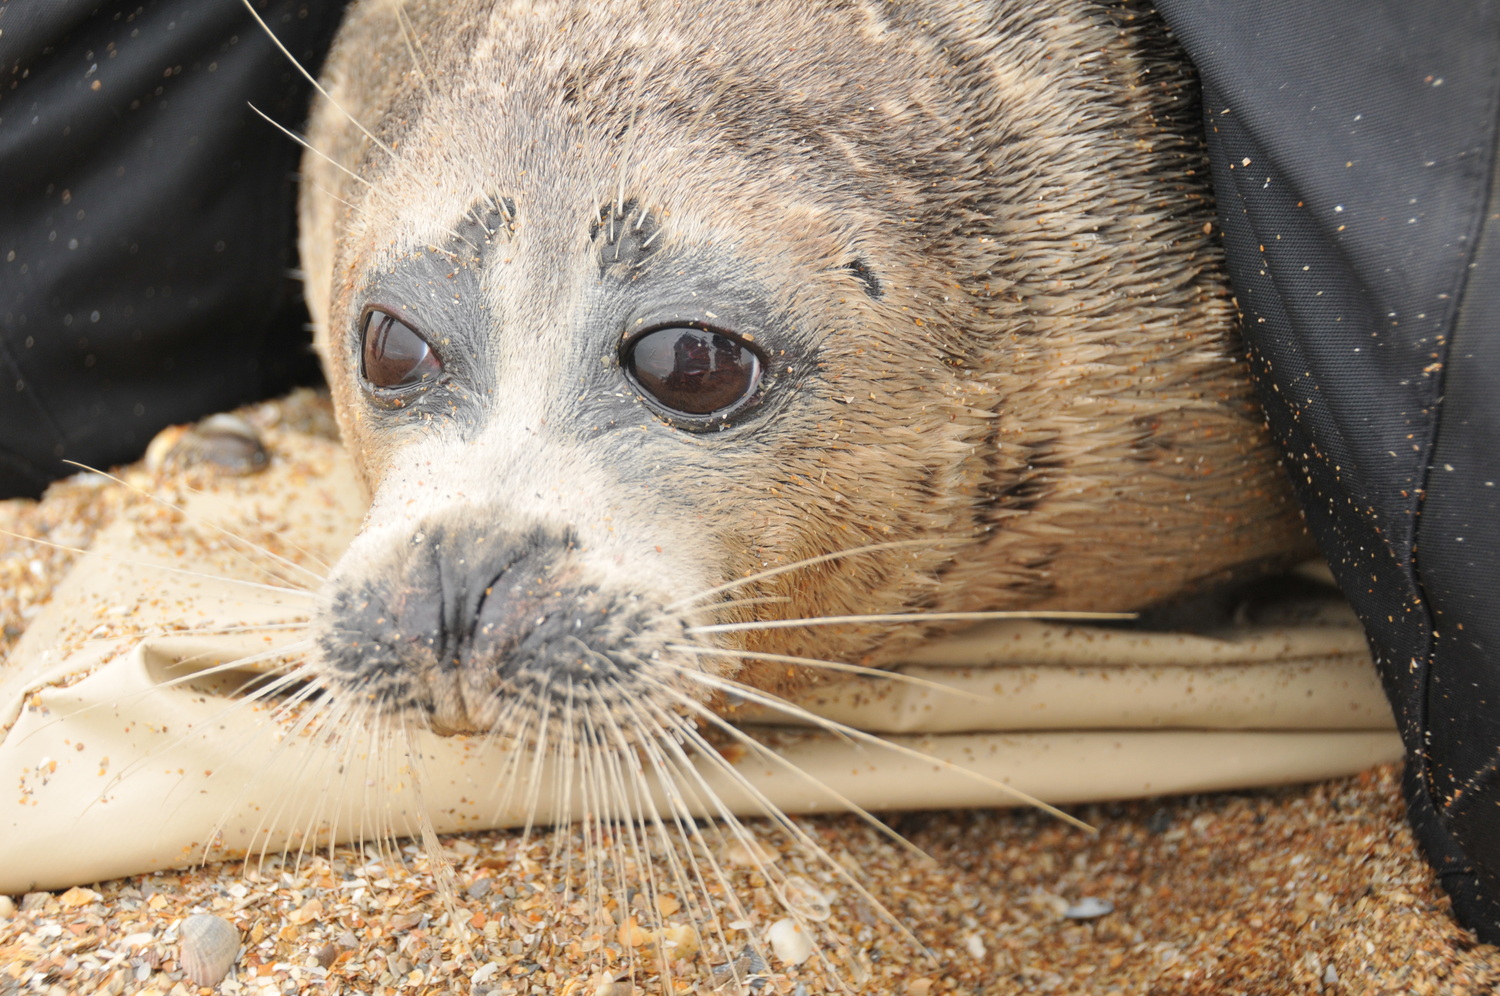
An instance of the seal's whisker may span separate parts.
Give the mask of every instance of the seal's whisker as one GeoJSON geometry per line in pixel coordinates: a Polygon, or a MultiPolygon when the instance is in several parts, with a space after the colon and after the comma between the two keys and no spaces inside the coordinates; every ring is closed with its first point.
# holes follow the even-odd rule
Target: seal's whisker
{"type": "MultiPolygon", "coordinates": [[[[655,806],[642,802],[645,811],[655,827],[686,902],[692,904],[693,916],[703,921],[716,937],[721,950],[728,952],[733,950],[725,930],[724,918],[709,901],[713,893],[701,869],[706,862],[718,887],[721,899],[729,908],[736,919],[744,919],[746,915],[728,877],[707,845],[698,822],[694,820],[682,795],[672,765],[662,754],[658,746],[646,736],[640,741],[651,745],[644,750],[657,781],[666,791],[672,826],[668,826],[655,806]],[[686,854],[687,861],[678,857],[678,843],[686,854]],[[671,836],[675,827],[676,839],[671,836]]],[[[638,717],[633,724],[638,735],[645,732],[646,722],[638,717]]],[[[694,934],[701,938],[704,932],[694,925],[694,934]]]]}
{"type": "MultiPolygon", "coordinates": [[[[362,702],[360,708],[350,712],[367,717],[360,728],[369,730],[366,742],[368,746],[364,754],[364,777],[362,781],[364,800],[360,808],[359,836],[361,841],[373,847],[381,860],[389,863],[394,855],[399,855],[396,836],[390,821],[388,794],[381,791],[387,759],[395,735],[390,728],[391,722],[385,712],[362,702]],[[370,803],[370,794],[379,791],[379,797],[375,804],[370,803]]],[[[358,738],[350,736],[346,741],[350,752],[358,748],[358,738]]]]}
{"type": "MultiPolygon", "coordinates": [[[[299,830],[289,825],[285,831],[291,836],[283,845],[281,854],[285,857],[292,842],[296,844],[294,867],[300,868],[307,855],[321,849],[320,838],[326,836],[327,846],[332,847],[338,833],[338,815],[345,779],[339,777],[339,764],[328,764],[325,756],[322,764],[324,775],[323,789],[313,796],[313,805],[306,815],[304,824],[299,830]],[[342,784],[336,793],[333,784],[336,779],[342,784]],[[326,824],[326,830],[319,830],[326,824]]],[[[290,729],[291,735],[310,734],[314,729],[323,727],[316,710],[294,719],[290,729]]],[[[309,755],[304,757],[299,779],[310,779],[306,772],[308,768],[318,762],[319,758],[309,755]]],[[[279,819],[268,828],[275,834],[280,824],[279,819]]]]}
{"type": "Polygon", "coordinates": [[[684,631],[692,634],[735,632],[827,625],[887,623],[972,622],[1022,619],[1056,621],[1114,621],[1136,619],[1138,614],[1129,612],[1104,612],[1055,610],[997,610],[995,611],[882,613],[855,615],[839,615],[712,624],[687,627],[684,631]]]}
{"type": "MultiPolygon", "coordinates": [[[[692,858],[690,866],[701,897],[696,914],[706,919],[717,937],[721,950],[732,964],[735,949],[725,931],[724,918],[706,899],[714,894],[700,868],[706,863],[719,891],[719,897],[735,922],[750,923],[751,915],[741,902],[730,875],[726,872],[704,834],[704,823],[723,851],[729,843],[723,828],[729,826],[735,839],[747,842],[746,853],[758,853],[753,838],[738,820],[713,798],[694,790],[699,813],[711,814],[718,808],[720,816],[695,819],[692,815],[693,807],[682,794],[684,787],[685,767],[692,764],[684,757],[674,761],[661,751],[660,729],[647,731],[655,723],[643,713],[637,712],[636,728],[642,743],[651,743],[650,758],[658,775],[657,784],[665,790],[670,811],[677,826],[684,846],[692,858]],[[684,825],[684,821],[693,828],[689,831],[684,825]]],[[[669,854],[676,852],[669,840],[665,847],[669,854]]],[[[648,803],[646,809],[656,815],[656,807],[648,803]]],[[[694,890],[684,888],[687,895],[695,895],[694,890]]]]}
{"type": "Polygon", "coordinates": [[[184,505],[169,501],[118,476],[77,461],[65,460],[67,464],[104,478],[144,497],[154,503],[177,513],[196,525],[204,526],[230,541],[240,559],[251,567],[289,586],[295,586],[295,582],[266,568],[244,553],[246,547],[250,553],[264,557],[272,562],[308,576],[314,585],[321,585],[330,566],[303,548],[292,546],[300,552],[306,554],[318,564],[323,573],[312,570],[240,535],[229,529],[191,512],[184,505]]]}
{"type": "Polygon", "coordinates": [[[315,147],[305,138],[276,121],[253,104],[246,104],[252,111],[303,148],[308,152],[324,160],[357,182],[369,188],[372,192],[376,189],[371,182],[315,147]]]}
{"type": "Polygon", "coordinates": [[[777,604],[789,604],[792,600],[789,596],[777,595],[747,597],[713,602],[704,605],[688,607],[681,610],[684,614],[691,613],[711,613],[736,608],[741,608],[751,606],[777,604]]]}
{"type": "MultiPolygon", "coordinates": [[[[912,931],[898,920],[871,891],[858,880],[790,816],[779,808],[747,779],[695,729],[687,734],[687,738],[712,766],[718,769],[754,798],[770,820],[783,828],[793,840],[827,867],[833,875],[852,889],[920,951],[935,961],[935,957],[912,931]]],[[[926,860],[932,860],[922,850],[904,839],[865,810],[854,805],[849,811],[901,846],[926,860]]],[[[772,751],[750,738],[745,738],[763,754],[775,755],[772,751]]],[[[731,814],[725,817],[743,834],[747,833],[737,818],[731,814]]],[[[781,894],[782,905],[790,910],[793,905],[781,894]]],[[[744,840],[753,844],[753,839],[745,835],[744,840]]],[[[730,726],[721,719],[717,725],[730,726]]],[[[769,883],[774,876],[767,874],[766,878],[769,883]]],[[[717,792],[712,796],[717,801],[717,792]]],[[[721,809],[728,809],[719,803],[721,809]]]]}
{"type": "MultiPolygon", "coordinates": [[[[93,555],[110,562],[141,569],[152,570],[189,577],[199,580],[219,581],[255,590],[269,591],[281,595],[290,595],[311,600],[316,598],[316,593],[305,589],[280,586],[234,578],[230,576],[173,567],[162,564],[117,557],[94,551],[93,555]]],[[[89,555],[90,550],[23,535],[0,529],[0,535],[79,555],[89,555]]]]}
{"type": "Polygon", "coordinates": [[[537,722],[537,744],[535,748],[530,777],[528,779],[528,794],[526,808],[526,820],[522,834],[523,839],[529,838],[534,827],[533,819],[538,805],[542,781],[541,774],[548,749],[555,751],[548,742],[548,734],[552,729],[552,725],[549,721],[552,703],[551,696],[539,696],[542,701],[541,712],[537,722]]]}
{"type": "Polygon", "coordinates": [[[615,842],[609,833],[603,803],[595,783],[595,753],[589,743],[592,727],[587,724],[587,707],[583,706],[577,723],[578,735],[577,753],[578,793],[573,797],[578,799],[581,813],[580,824],[584,835],[588,872],[587,881],[588,897],[600,897],[594,903],[599,924],[606,923],[607,915],[603,897],[611,896],[622,913],[628,908],[628,887],[624,881],[625,863],[623,854],[615,854],[609,862],[600,859],[612,851],[615,842]],[[614,878],[615,889],[609,890],[609,874],[614,878]]]}
{"type": "MultiPolygon", "coordinates": [[[[574,741],[576,730],[573,702],[573,687],[570,679],[566,687],[561,720],[558,724],[561,733],[558,746],[554,752],[561,762],[555,766],[553,796],[554,800],[569,800],[573,797],[574,769],[576,758],[576,745],[574,741]]],[[[551,863],[557,863],[563,843],[560,838],[553,837],[551,863]]],[[[563,805],[560,811],[565,816],[564,827],[570,827],[573,821],[571,806],[563,805]]],[[[528,819],[528,831],[531,824],[528,819]]]]}
{"type": "Polygon", "coordinates": [[[286,47],[254,8],[250,0],[242,0],[244,6],[265,34],[291,65],[311,84],[315,91],[325,99],[374,144],[392,158],[396,158],[395,151],[366,128],[358,119],[335,100],[316,78],[286,47]]]}
{"type": "Polygon", "coordinates": [[[441,844],[425,796],[423,786],[427,779],[425,755],[421,751],[420,741],[412,735],[411,729],[403,723],[401,730],[402,742],[412,773],[410,780],[414,814],[418,824],[422,846],[428,857],[430,875],[451,923],[458,924],[462,919],[458,902],[455,870],[441,844]]]}
{"type": "MultiPolygon", "coordinates": [[[[315,645],[311,639],[303,639],[281,647],[274,648],[206,667],[192,667],[193,663],[213,655],[208,651],[180,659],[169,665],[168,669],[191,667],[188,673],[154,683],[153,688],[172,688],[198,680],[234,673],[268,661],[273,661],[311,649],[315,645]]],[[[289,676],[299,665],[288,665],[281,669],[254,672],[226,696],[232,698],[260,698],[267,679],[279,673],[289,676]]]]}
{"type": "MultiPolygon", "coordinates": [[[[708,898],[713,894],[701,868],[706,863],[719,888],[721,899],[738,921],[748,919],[728,876],[706,843],[700,822],[692,816],[692,808],[684,795],[677,766],[667,757],[658,740],[663,734],[663,728],[642,709],[630,703],[625,703],[637,743],[655,773],[679,840],[691,860],[680,862],[669,831],[657,807],[644,801],[640,805],[657,827],[665,851],[675,867],[685,896],[697,899],[699,913],[716,935],[721,949],[727,953],[733,950],[725,930],[724,918],[715,911],[708,898]],[[688,871],[698,887],[695,891],[686,878],[688,871]]],[[[715,821],[709,821],[715,835],[723,842],[724,838],[715,821]]],[[[680,719],[674,717],[673,725],[664,729],[674,731],[680,719]]],[[[704,806],[701,811],[707,812],[711,807],[704,806]]]]}
{"type": "Polygon", "coordinates": [[[269,698],[273,695],[278,695],[286,687],[296,687],[294,692],[281,698],[271,715],[273,720],[280,721],[290,720],[305,703],[320,699],[327,693],[327,686],[321,681],[313,668],[308,665],[279,678],[265,687],[264,697],[269,698]]]}
{"type": "MultiPolygon", "coordinates": [[[[930,857],[906,840],[868,811],[832,787],[814,777],[751,736],[741,728],[699,703],[693,710],[706,722],[773,764],[792,774],[827,796],[845,810],[857,816],[892,842],[922,858],[930,857]]],[[[746,790],[752,792],[768,806],[775,806],[730,765],[724,771],[746,790]]],[[[693,703],[691,697],[683,696],[683,705],[693,703]]]]}
{"type": "Polygon", "coordinates": [[[377,852],[387,864],[404,864],[400,844],[401,840],[391,808],[391,792],[379,790],[388,780],[393,755],[402,754],[400,740],[402,731],[393,718],[383,711],[376,710],[380,720],[375,724],[376,736],[372,737],[372,773],[366,791],[379,791],[379,804],[369,808],[374,822],[373,829],[377,852]]]}
{"type": "MultiPolygon", "coordinates": [[[[709,912],[706,902],[694,893],[680,859],[678,846],[691,846],[687,840],[673,841],[657,809],[650,801],[646,773],[640,754],[630,749],[631,738],[619,725],[613,711],[601,710],[618,748],[610,752],[610,763],[618,770],[622,796],[629,799],[628,807],[632,823],[640,823],[641,839],[637,847],[640,862],[645,865],[653,894],[648,909],[656,915],[665,930],[667,915],[662,913],[662,905],[657,899],[664,894],[655,881],[656,863],[650,860],[651,829],[660,845],[660,852],[666,861],[671,880],[682,897],[681,906],[694,911],[693,916],[703,916],[709,912]]],[[[659,956],[668,991],[676,991],[671,985],[670,954],[666,948],[667,938],[658,935],[659,956]]]]}
{"type": "Polygon", "coordinates": [[[953,686],[901,672],[814,658],[728,648],[682,644],[668,644],[666,649],[685,653],[710,656],[719,655],[744,659],[791,664],[891,681],[929,689],[950,696],[976,701],[996,701],[997,697],[953,686]]]}
{"type": "MultiPolygon", "coordinates": [[[[541,790],[543,765],[551,747],[547,736],[550,730],[549,719],[552,705],[550,697],[542,696],[540,710],[533,707],[524,711],[525,718],[518,733],[517,742],[524,742],[525,733],[532,716],[536,717],[536,742],[533,748],[529,775],[525,779],[526,793],[524,806],[525,824],[522,835],[523,840],[529,837],[541,790]]],[[[520,750],[512,752],[516,762],[508,771],[518,771],[520,767],[520,750]]],[[[507,805],[514,793],[515,779],[506,789],[505,801],[507,805]]],[[[529,704],[533,704],[537,697],[533,695],[529,704]]]]}
{"type": "Polygon", "coordinates": [[[411,58],[413,69],[424,84],[430,86],[434,85],[431,75],[424,66],[420,50],[420,43],[417,37],[404,3],[399,0],[394,6],[394,11],[402,37],[411,58]]]}
{"type": "Polygon", "coordinates": [[[708,687],[767,707],[832,732],[839,732],[851,738],[927,763],[935,764],[962,776],[996,789],[1013,798],[1090,833],[1097,832],[1090,825],[1046,802],[1021,790],[972,770],[856,728],[818,715],[793,703],[745,684],[666,662],[662,664],[708,687]]]}
{"type": "Polygon", "coordinates": [[[727,591],[761,582],[794,571],[845,558],[894,549],[928,547],[949,545],[958,546],[967,541],[955,539],[929,539],[891,541],[865,545],[805,558],[772,568],[764,569],[747,576],[712,587],[698,593],[668,604],[663,608],[668,612],[676,611],[693,602],[707,600],[727,591]]]}
{"type": "Polygon", "coordinates": [[[640,845],[637,825],[628,805],[629,796],[625,784],[616,767],[617,748],[606,743],[594,703],[585,706],[585,724],[591,743],[585,749],[588,760],[585,766],[591,776],[584,779],[585,793],[590,796],[587,808],[595,814],[595,824],[601,846],[612,855],[614,874],[614,895],[619,913],[619,938],[630,962],[629,971],[633,978],[635,969],[634,938],[629,930],[636,882],[646,895],[648,908],[655,908],[657,895],[652,874],[652,865],[640,845]]]}
{"type": "MultiPolygon", "coordinates": [[[[358,722],[347,718],[356,712],[357,705],[341,702],[331,708],[319,709],[305,727],[308,736],[322,739],[329,745],[331,760],[325,761],[326,777],[323,791],[317,795],[320,807],[325,803],[330,814],[326,834],[328,856],[331,861],[339,835],[339,817],[343,810],[351,787],[351,780],[348,776],[353,753],[357,748],[357,739],[345,732],[347,723],[358,722]]],[[[303,835],[304,842],[313,839],[318,823],[317,810],[309,816],[308,826],[303,835]]],[[[362,838],[362,828],[357,834],[362,838]]]]}
{"type": "MultiPolygon", "coordinates": [[[[158,756],[174,751],[208,728],[215,726],[234,713],[253,706],[262,694],[258,689],[229,700],[228,704],[198,723],[188,725],[184,730],[168,740],[151,748],[115,773],[104,785],[97,796],[85,811],[158,756]]],[[[95,709],[116,708],[123,702],[153,694],[161,687],[179,683],[184,679],[178,679],[171,682],[155,683],[139,690],[130,696],[97,703],[80,710],[74,714],[79,715],[95,709]]],[[[253,655],[257,657],[277,657],[284,655],[284,649],[253,655]]],[[[255,735],[255,729],[246,729],[241,736],[247,739],[255,735]]],[[[278,678],[269,685],[285,679],[278,678]]],[[[184,680],[191,680],[195,674],[184,680]]]]}
{"type": "Polygon", "coordinates": [[[321,194],[343,205],[353,216],[364,218],[366,214],[362,206],[356,205],[344,198],[328,190],[323,185],[305,176],[299,181],[303,184],[317,190],[321,194]]]}
{"type": "MultiPolygon", "coordinates": [[[[256,664],[268,659],[272,660],[305,650],[311,645],[309,641],[297,641],[291,644],[239,658],[208,668],[198,669],[187,675],[155,682],[129,693],[78,708],[68,713],[69,717],[86,715],[97,710],[113,710],[123,704],[135,702],[165,688],[170,688],[204,678],[237,670],[244,664],[256,664]]],[[[215,722],[243,707],[243,700],[247,694],[243,687],[236,693],[240,696],[221,711],[210,718],[208,722],[215,722]]],[[[191,727],[177,739],[153,749],[143,760],[148,760],[157,754],[180,746],[182,739],[191,734],[191,727]]],[[[54,724],[64,722],[63,717],[57,717],[26,734],[19,742],[39,733],[54,724]]],[[[261,672],[262,678],[274,675],[274,671],[261,672]]],[[[105,792],[114,787],[112,781],[105,786],[105,792]]],[[[133,766],[128,766],[122,772],[134,770],[133,766]]]]}
{"type": "Polygon", "coordinates": [[[268,622],[218,626],[195,626],[164,630],[161,635],[171,637],[204,635],[211,636],[225,636],[271,632],[293,632],[307,629],[311,620],[305,615],[292,621],[284,622],[268,622]]]}
{"type": "MultiPolygon", "coordinates": [[[[911,930],[894,917],[883,904],[790,816],[777,806],[747,779],[694,728],[680,722],[675,725],[682,736],[711,767],[716,768],[748,794],[771,822],[779,827],[807,853],[816,857],[836,877],[852,889],[925,955],[936,960],[911,930]]],[[[699,784],[702,795],[718,811],[720,821],[731,829],[757,863],[767,883],[773,883],[776,876],[759,857],[758,845],[754,838],[708,783],[701,770],[691,760],[676,740],[663,741],[669,749],[681,757],[684,773],[699,784]]],[[[805,924],[784,893],[777,891],[777,897],[783,908],[805,924]]],[[[704,719],[715,725],[732,726],[704,707],[704,719]]],[[[851,811],[864,816],[874,825],[893,833],[871,815],[855,807],[851,811]]],[[[926,857],[918,848],[896,835],[896,840],[919,855],[926,857]]],[[[754,746],[765,752],[766,747],[752,741],[754,746]]],[[[658,715],[658,722],[665,722],[664,716],[658,715]]]]}
{"type": "MultiPolygon", "coordinates": [[[[293,796],[283,793],[275,793],[276,804],[271,807],[258,807],[262,816],[247,838],[246,861],[251,853],[258,853],[258,864],[263,865],[273,843],[277,838],[277,828],[281,826],[283,814],[292,805],[293,796]],[[256,840],[260,840],[258,852],[255,845],[256,840]]],[[[285,733],[267,756],[262,771],[263,775],[273,770],[282,758],[300,741],[304,732],[318,723],[317,710],[306,710],[287,724],[283,716],[285,733]]],[[[223,810],[223,814],[215,824],[208,840],[220,839],[230,814],[237,809],[241,801],[260,783],[261,779],[251,778],[243,783],[223,810]]],[[[316,761],[313,754],[305,754],[302,759],[303,769],[316,761]]],[[[281,853],[285,856],[290,845],[283,843],[281,853]]],[[[204,861],[209,856],[205,845],[204,861]]]]}

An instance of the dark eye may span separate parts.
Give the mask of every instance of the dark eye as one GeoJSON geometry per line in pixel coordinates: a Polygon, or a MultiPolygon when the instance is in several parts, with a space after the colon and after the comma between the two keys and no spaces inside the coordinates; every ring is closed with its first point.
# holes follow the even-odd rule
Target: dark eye
{"type": "Polygon", "coordinates": [[[383,311],[372,310],[367,313],[364,322],[362,349],[363,375],[372,386],[382,389],[406,388],[436,378],[443,370],[442,363],[426,341],[406,323],[383,311]]]}
{"type": "Polygon", "coordinates": [[[641,390],[672,412],[695,416],[708,415],[734,407],[754,393],[761,379],[761,362],[756,352],[744,342],[716,332],[686,327],[670,327],[644,333],[629,344],[621,360],[627,372],[641,390]]]}

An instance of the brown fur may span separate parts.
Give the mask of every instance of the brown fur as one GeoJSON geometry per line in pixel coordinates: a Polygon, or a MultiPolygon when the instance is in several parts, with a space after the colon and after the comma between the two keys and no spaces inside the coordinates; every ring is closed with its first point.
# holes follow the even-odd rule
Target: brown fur
{"type": "MultiPolygon", "coordinates": [[[[654,636],[629,628],[637,660],[668,651],[694,621],[931,610],[1140,608],[1303,552],[1301,527],[1248,385],[1211,218],[1192,87],[1153,16],[1132,5],[771,0],[677,5],[637,0],[473,2],[368,0],[354,8],[324,75],[341,110],[321,100],[312,124],[301,225],[309,295],[344,436],[374,497],[367,532],[336,572],[335,590],[391,574],[411,539],[444,522],[514,534],[537,528],[572,536],[528,583],[513,616],[587,601],[595,590],[626,594],[657,613],[708,588],[805,558],[891,540],[926,540],[784,573],[727,594],[787,599],[670,623],[654,636]],[[723,288],[722,302],[771,354],[793,342],[788,370],[776,372],[762,416],[725,432],[694,434],[671,428],[640,402],[618,370],[617,348],[632,315],[615,290],[705,305],[704,287],[723,288]],[[475,358],[472,370],[393,415],[374,407],[359,383],[359,318],[371,281],[429,262],[452,271],[399,303],[437,347],[475,358]],[[656,231],[651,254],[618,264],[608,257],[635,223],[656,231]],[[443,327],[442,308],[460,296],[488,328],[443,327]]],[[[881,665],[935,627],[836,626],[715,635],[724,646],[881,665]]],[[[413,694],[437,699],[440,728],[493,729],[507,685],[481,673],[413,694]]],[[[679,664],[781,690],[805,673],[782,664],[683,656],[679,664]]],[[[672,687],[704,699],[701,685],[672,679],[672,687]]],[[[474,658],[460,668],[484,672],[495,660],[474,658]]]]}

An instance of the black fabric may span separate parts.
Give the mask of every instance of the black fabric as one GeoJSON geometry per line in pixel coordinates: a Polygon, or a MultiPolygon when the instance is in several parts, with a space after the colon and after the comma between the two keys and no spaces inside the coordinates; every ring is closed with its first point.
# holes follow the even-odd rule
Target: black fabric
{"type": "MultiPolygon", "coordinates": [[[[237,0],[27,0],[0,5],[0,496],[35,495],[53,478],[72,471],[64,459],[102,467],[134,458],[161,427],[273,393],[316,377],[299,287],[288,275],[294,261],[292,205],[299,147],[249,110],[250,103],[293,128],[304,120],[310,89],[237,0]]],[[[263,0],[255,5],[299,59],[316,69],[337,24],[343,5],[302,0],[263,0]]]]}
{"type": "Polygon", "coordinates": [[[1487,941],[1500,942],[1500,595],[1500,193],[1496,188],[1497,119],[1500,115],[1500,4],[1334,0],[1313,4],[1257,0],[1160,0],[1158,7],[1200,71],[1219,214],[1258,387],[1314,534],[1366,628],[1407,749],[1409,816],[1461,919],[1487,941]]]}

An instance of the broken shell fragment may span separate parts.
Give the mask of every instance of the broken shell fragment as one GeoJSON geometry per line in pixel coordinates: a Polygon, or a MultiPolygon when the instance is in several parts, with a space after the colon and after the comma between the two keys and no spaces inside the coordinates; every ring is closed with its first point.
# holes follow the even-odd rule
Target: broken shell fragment
{"type": "Polygon", "coordinates": [[[789,876],[785,884],[785,893],[787,910],[798,918],[817,921],[827,921],[831,914],[831,904],[828,897],[807,880],[799,876],[789,876]]]}

